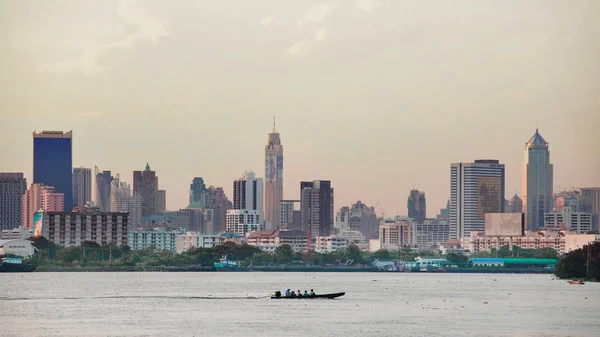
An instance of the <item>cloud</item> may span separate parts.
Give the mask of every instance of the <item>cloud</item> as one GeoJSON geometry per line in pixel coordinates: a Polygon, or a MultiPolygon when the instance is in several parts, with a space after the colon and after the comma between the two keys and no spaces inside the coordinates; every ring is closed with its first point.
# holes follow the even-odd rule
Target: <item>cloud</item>
{"type": "Polygon", "coordinates": [[[136,1],[107,1],[106,3],[111,17],[119,24],[120,32],[116,37],[100,43],[92,44],[84,51],[81,61],[77,62],[60,62],[40,65],[37,70],[49,72],[79,72],[87,76],[93,76],[101,73],[106,69],[98,63],[101,57],[117,50],[133,47],[137,42],[144,41],[156,43],[160,37],[169,35],[163,24],[158,20],[149,16],[142,7],[138,6],[136,1]]]}
{"type": "Polygon", "coordinates": [[[305,37],[297,41],[291,46],[285,52],[292,55],[300,54],[305,52],[312,47],[315,43],[322,43],[325,39],[327,35],[327,31],[325,27],[319,27],[315,32],[313,39],[305,37]]]}
{"type": "Polygon", "coordinates": [[[360,0],[356,2],[355,8],[356,10],[360,10],[368,12],[370,12],[375,8],[376,8],[382,5],[380,4],[382,3],[374,2],[371,0],[360,0]]]}
{"type": "Polygon", "coordinates": [[[267,26],[271,24],[275,18],[274,16],[267,16],[261,19],[261,23],[263,26],[267,26]]]}

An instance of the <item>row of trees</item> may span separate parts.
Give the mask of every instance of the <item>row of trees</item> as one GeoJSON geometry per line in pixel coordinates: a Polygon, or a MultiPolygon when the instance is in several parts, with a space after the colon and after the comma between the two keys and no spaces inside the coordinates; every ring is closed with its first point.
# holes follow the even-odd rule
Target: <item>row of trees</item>
{"type": "MultiPolygon", "coordinates": [[[[42,266],[143,266],[179,266],[192,265],[211,266],[225,254],[231,259],[242,262],[246,266],[261,266],[294,264],[323,266],[328,265],[344,265],[346,261],[353,260],[353,265],[369,265],[376,259],[385,260],[413,261],[423,254],[407,248],[396,251],[380,250],[373,253],[361,251],[356,245],[350,244],[348,248],[329,253],[295,253],[289,245],[280,245],[273,254],[267,253],[254,246],[245,244],[239,245],[232,242],[228,242],[213,248],[199,248],[191,249],[181,254],[157,249],[151,247],[141,250],[131,250],[129,246],[105,245],[100,245],[95,242],[87,241],[80,246],[66,248],[49,241],[43,237],[31,238],[39,251],[27,262],[42,266]]],[[[495,252],[477,254],[473,257],[523,257],[556,258],[556,251],[549,249],[525,250],[515,247],[511,253],[506,246],[495,252]]],[[[445,257],[452,263],[463,264],[468,263],[469,257],[461,254],[449,254],[445,257]]],[[[429,252],[426,256],[442,258],[440,254],[436,252],[429,252]]]]}
{"type": "Polygon", "coordinates": [[[560,258],[556,268],[556,276],[562,279],[584,279],[592,281],[600,281],[600,242],[594,242],[583,247],[565,254],[560,258]]]}

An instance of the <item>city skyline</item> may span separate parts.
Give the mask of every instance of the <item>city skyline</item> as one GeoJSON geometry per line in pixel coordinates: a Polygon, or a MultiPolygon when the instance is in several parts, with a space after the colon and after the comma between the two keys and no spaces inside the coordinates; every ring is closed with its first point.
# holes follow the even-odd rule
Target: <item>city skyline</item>
{"type": "Polygon", "coordinates": [[[600,103],[595,96],[600,84],[596,69],[600,23],[594,19],[600,4],[579,2],[551,2],[541,5],[507,1],[491,6],[482,3],[429,6],[426,2],[403,4],[382,1],[380,6],[356,8],[346,2],[332,9],[313,4],[283,5],[273,1],[258,1],[252,5],[239,2],[221,10],[202,10],[207,4],[192,3],[128,5],[120,2],[77,3],[61,8],[41,2],[34,8],[19,2],[0,3],[10,41],[0,49],[6,57],[0,68],[11,82],[0,82],[0,150],[3,172],[23,172],[29,183],[33,181],[31,130],[73,130],[73,167],[100,168],[127,176],[148,162],[161,178],[161,189],[167,190],[167,209],[175,210],[186,206],[193,177],[203,177],[207,186],[222,186],[231,199],[233,180],[247,167],[261,173],[264,166],[264,142],[273,115],[277,116],[277,128],[286,146],[284,199],[299,199],[299,182],[323,179],[331,180],[336,189],[335,210],[360,200],[390,214],[406,214],[406,194],[415,184],[427,194],[428,218],[445,206],[450,194],[448,164],[494,157],[506,166],[506,196],[523,195],[521,188],[523,147],[537,126],[551,146],[554,169],[554,190],[600,186],[600,159],[597,155],[600,139],[594,128],[599,124],[600,103]],[[216,24],[229,43],[210,50],[189,45],[211,44],[216,36],[212,27],[216,24]],[[31,15],[38,15],[41,21],[21,20],[31,15]],[[128,24],[136,29],[120,29],[128,24]]]}

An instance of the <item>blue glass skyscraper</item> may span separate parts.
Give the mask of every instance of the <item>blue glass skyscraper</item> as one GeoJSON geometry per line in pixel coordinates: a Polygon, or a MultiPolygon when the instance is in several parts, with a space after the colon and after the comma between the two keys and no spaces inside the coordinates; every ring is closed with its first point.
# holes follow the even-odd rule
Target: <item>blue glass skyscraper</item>
{"type": "Polygon", "coordinates": [[[72,131],[67,132],[57,131],[43,131],[38,133],[33,132],[33,183],[42,183],[54,187],[57,193],[64,193],[64,207],[65,211],[71,211],[73,207],[72,186],[72,131]]]}

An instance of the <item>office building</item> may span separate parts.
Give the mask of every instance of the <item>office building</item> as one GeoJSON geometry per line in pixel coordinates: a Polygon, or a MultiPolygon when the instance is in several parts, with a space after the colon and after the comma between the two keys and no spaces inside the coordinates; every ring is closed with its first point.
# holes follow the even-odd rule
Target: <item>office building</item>
{"type": "Polygon", "coordinates": [[[23,175],[23,173],[0,173],[0,229],[11,229],[19,227],[22,223],[23,203],[23,196],[27,188],[26,185],[26,180],[23,175]]]}
{"type": "Polygon", "coordinates": [[[281,213],[280,207],[283,196],[283,150],[279,133],[276,132],[275,125],[275,117],[273,123],[273,128],[272,132],[268,134],[268,142],[265,148],[265,219],[270,229],[278,229],[282,226],[280,217],[281,213]]]}
{"type": "Polygon", "coordinates": [[[525,225],[527,230],[534,231],[544,226],[544,214],[553,211],[553,166],[550,162],[549,144],[544,139],[536,128],[536,132],[526,144],[525,157],[522,174],[523,208],[523,213],[525,213],[525,225]]]}
{"type": "Polygon", "coordinates": [[[379,239],[380,249],[395,250],[401,249],[403,247],[411,247],[413,244],[413,235],[412,226],[408,221],[384,220],[383,222],[379,227],[379,239]]]}
{"type": "Polygon", "coordinates": [[[244,176],[234,181],[233,188],[233,208],[237,210],[253,210],[258,212],[259,216],[258,223],[263,223],[264,217],[264,210],[263,203],[264,199],[263,190],[263,179],[259,178],[256,178],[254,173],[250,171],[246,171],[244,176]]]}
{"type": "Polygon", "coordinates": [[[56,193],[54,187],[41,184],[33,183],[30,187],[23,195],[23,203],[22,207],[23,211],[22,218],[22,226],[26,228],[33,228],[34,222],[34,216],[36,212],[40,210],[44,211],[63,212],[64,210],[64,193],[56,193]]]}
{"type": "Polygon", "coordinates": [[[561,230],[568,230],[575,233],[582,234],[592,231],[592,213],[578,212],[570,206],[566,206],[559,212],[549,212],[544,214],[544,229],[561,230]]]}
{"type": "Polygon", "coordinates": [[[334,190],[331,186],[331,182],[323,180],[316,180],[312,182],[301,182],[300,188],[301,200],[301,222],[302,230],[309,231],[312,237],[323,236],[330,236],[332,231],[334,222],[334,190]]]}
{"type": "Polygon", "coordinates": [[[90,168],[78,167],[80,168],[73,168],[72,176],[73,198],[74,207],[81,207],[87,204],[92,201],[92,176],[90,168]]]}
{"type": "Polygon", "coordinates": [[[515,193],[515,195],[510,199],[505,207],[505,212],[508,213],[522,213],[523,211],[523,203],[521,198],[515,193]]]}
{"type": "Polygon", "coordinates": [[[504,164],[500,164],[498,160],[475,160],[475,163],[451,163],[451,190],[449,223],[450,227],[450,239],[459,239],[468,236],[471,231],[485,232],[485,213],[504,213],[505,201],[505,169],[504,164]]]}
{"type": "Polygon", "coordinates": [[[119,173],[117,175],[111,184],[111,190],[110,195],[111,199],[110,208],[111,212],[116,213],[129,213],[128,219],[129,229],[136,229],[141,226],[142,210],[142,200],[141,196],[131,189],[130,185],[124,182],[121,182],[119,178],[119,173]]]}
{"type": "Polygon", "coordinates": [[[280,212],[281,212],[279,220],[281,229],[300,229],[301,225],[300,220],[294,217],[295,212],[299,213],[300,204],[300,200],[281,200],[280,205],[280,212]]]}
{"type": "Polygon", "coordinates": [[[156,200],[156,204],[155,208],[157,213],[165,212],[166,210],[166,190],[159,190],[157,191],[156,200]]]}
{"type": "Polygon", "coordinates": [[[111,244],[122,245],[126,245],[128,240],[128,213],[112,212],[100,212],[98,208],[88,207],[84,207],[75,212],[48,212],[44,215],[48,218],[44,221],[43,236],[49,240],[66,247],[79,246],[85,241],[92,241],[102,245],[111,244]]]}
{"type": "Polygon", "coordinates": [[[133,171],[133,190],[142,197],[142,216],[146,217],[157,213],[156,206],[156,201],[158,189],[158,177],[156,176],[156,172],[151,170],[148,162],[144,171],[133,171]]]}
{"type": "Polygon", "coordinates": [[[201,202],[203,198],[203,194],[204,194],[206,190],[206,186],[202,177],[195,177],[190,185],[189,198],[189,204],[201,202]]]}
{"type": "Polygon", "coordinates": [[[581,194],[583,211],[588,212],[592,214],[592,228],[596,231],[600,231],[600,187],[591,187],[587,188],[580,188],[581,194]]]}
{"type": "Polygon", "coordinates": [[[422,223],[413,223],[414,239],[414,244],[420,247],[424,247],[441,246],[441,244],[448,241],[450,232],[448,221],[435,219],[436,220],[426,220],[422,223]]]}
{"type": "MultiPolygon", "coordinates": [[[[211,186],[205,190],[204,197],[203,196],[204,201],[201,202],[202,205],[206,205],[206,209],[212,209],[214,212],[214,225],[213,232],[218,233],[222,232],[226,230],[226,214],[227,210],[232,209],[233,205],[226,196],[222,187],[217,187],[211,186]]],[[[192,204],[187,208],[191,208],[192,204]]]]}
{"type": "Polygon", "coordinates": [[[37,183],[55,187],[56,193],[64,193],[64,206],[65,210],[71,211],[73,207],[72,168],[72,131],[67,132],[57,131],[42,131],[38,133],[33,131],[33,183],[37,183]]]}
{"type": "Polygon", "coordinates": [[[100,171],[96,165],[94,168],[94,206],[99,208],[100,212],[110,212],[111,208],[111,184],[114,179],[112,175],[110,170],[100,171]]]}
{"type": "Polygon", "coordinates": [[[418,223],[423,223],[426,218],[426,204],[425,193],[415,189],[410,191],[410,195],[409,195],[407,203],[408,213],[408,217],[412,219],[418,223]]]}

